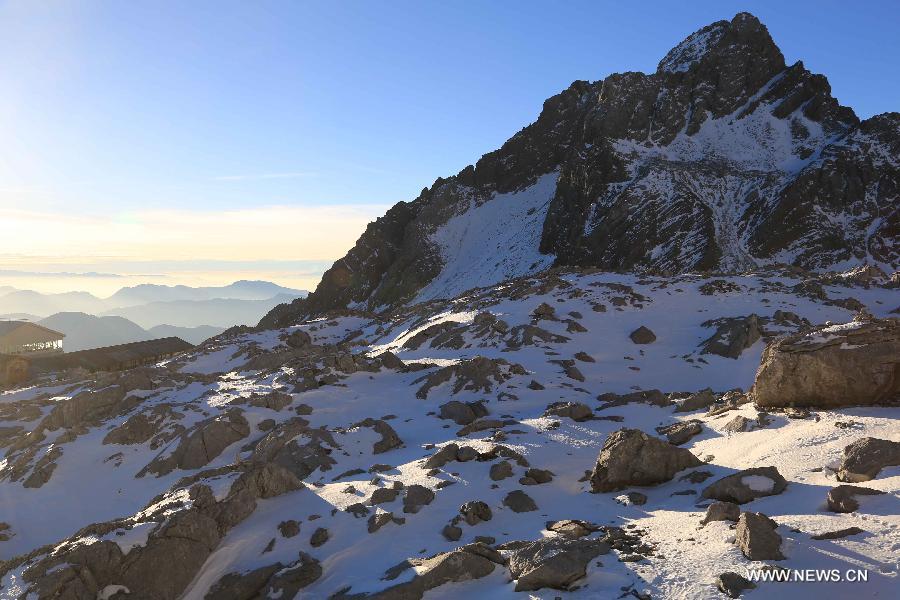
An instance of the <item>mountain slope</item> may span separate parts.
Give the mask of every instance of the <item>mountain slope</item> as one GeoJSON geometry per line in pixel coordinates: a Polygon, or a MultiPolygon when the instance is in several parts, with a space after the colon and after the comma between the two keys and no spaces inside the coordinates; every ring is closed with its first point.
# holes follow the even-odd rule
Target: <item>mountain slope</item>
{"type": "Polygon", "coordinates": [[[147,331],[131,321],[122,317],[112,316],[99,317],[79,312],[62,312],[50,316],[37,322],[41,325],[65,334],[64,347],[66,351],[73,351],[120,344],[151,339],[152,337],[147,331]]]}
{"type": "Polygon", "coordinates": [[[260,325],[283,325],[298,317],[347,307],[371,309],[458,292],[464,286],[494,284],[508,261],[516,262],[515,274],[538,271],[549,264],[660,272],[733,271],[773,264],[786,264],[810,270],[846,270],[866,263],[893,271],[900,261],[900,113],[885,113],[862,122],[832,97],[826,78],[809,72],[801,62],[788,66],[765,27],[753,16],[742,12],[729,21],[720,21],[693,33],[664,57],[654,74],[616,73],[599,82],[578,81],[546,102],[538,119],[503,145],[450,179],[439,179],[412,202],[400,202],[368,227],[353,249],[329,269],[310,298],[274,310],[260,325]],[[533,257],[527,266],[517,262],[492,240],[457,230],[462,214],[484,231],[503,231],[519,240],[514,254],[533,257]],[[508,201],[512,193],[528,204],[525,217],[510,208],[483,208],[508,201]],[[462,240],[475,260],[465,259],[447,239],[462,240]]]}
{"type": "Polygon", "coordinates": [[[31,319],[46,327],[65,334],[64,347],[68,352],[140,341],[170,337],[178,337],[192,344],[198,344],[222,332],[225,328],[209,326],[185,327],[161,325],[146,329],[123,317],[117,316],[98,316],[74,312],[65,312],[55,314],[41,320],[31,319]]]}
{"type": "Polygon", "coordinates": [[[264,300],[282,294],[302,297],[307,292],[284,287],[270,282],[241,280],[225,286],[209,286],[193,287],[182,285],[171,286],[151,284],[144,284],[123,288],[105,300],[109,308],[115,308],[131,306],[153,302],[188,301],[195,301],[217,299],[264,300]]]}
{"type": "MultiPolygon", "coordinates": [[[[548,271],[454,298],[395,309],[378,315],[353,314],[304,322],[282,330],[234,331],[157,365],[0,391],[0,499],[0,597],[46,599],[232,600],[236,598],[597,598],[640,597],[718,600],[717,576],[772,564],[789,569],[868,569],[867,582],[759,582],[747,599],[893,598],[898,576],[900,466],[887,466],[861,486],[883,493],[863,498],[852,512],[825,511],[826,499],[841,483],[838,473],[844,448],[868,437],[900,442],[898,404],[800,410],[757,406],[743,392],[751,387],[767,341],[799,331],[806,342],[863,326],[850,320],[861,306],[879,318],[891,315],[898,293],[882,279],[827,277],[808,279],[772,271],[720,277],[616,274],[578,268],[548,271]],[[741,534],[730,520],[702,521],[712,500],[703,495],[712,484],[750,468],[776,469],[787,485],[739,506],[744,514],[765,513],[775,524],[781,560],[751,560],[739,548],[741,534]],[[595,489],[590,477],[602,448],[624,430],[639,429],[673,452],[689,453],[692,465],[650,486],[635,480],[612,491],[595,489]],[[528,551],[551,563],[536,576],[525,577],[528,551]],[[687,438],[669,443],[658,428],[686,428],[687,438]],[[491,563],[462,561],[460,546],[491,563]],[[653,342],[634,337],[640,326],[653,330],[653,342]],[[759,330],[743,339],[735,321],[759,330]],[[732,347],[710,351],[711,337],[732,347]],[[598,551],[578,561],[583,544],[598,551]],[[432,591],[412,593],[427,580],[432,591]]],[[[754,490],[765,491],[766,476],[741,475],[754,490]]],[[[838,342],[836,357],[862,351],[863,346],[838,342]]],[[[837,364],[826,377],[853,381],[837,364]]],[[[780,378],[804,380],[808,371],[780,378]]]]}
{"type": "Polygon", "coordinates": [[[102,313],[103,315],[122,316],[146,328],[150,328],[159,325],[169,325],[181,327],[197,327],[205,325],[226,328],[236,325],[254,325],[270,310],[281,303],[290,301],[298,297],[293,294],[279,294],[270,298],[254,300],[219,298],[200,300],[161,301],[112,309],[102,313]]]}

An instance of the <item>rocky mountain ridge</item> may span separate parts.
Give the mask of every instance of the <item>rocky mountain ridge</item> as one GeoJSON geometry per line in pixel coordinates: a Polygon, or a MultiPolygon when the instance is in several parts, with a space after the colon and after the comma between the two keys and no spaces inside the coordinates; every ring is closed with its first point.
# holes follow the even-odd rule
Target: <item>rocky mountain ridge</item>
{"type": "Polygon", "coordinates": [[[407,302],[454,296],[470,288],[491,285],[555,265],[591,266],[606,270],[679,273],[698,271],[736,272],[777,263],[814,271],[845,270],[869,264],[891,273],[900,263],[900,113],[885,113],[863,121],[832,97],[826,77],[809,72],[801,61],[789,66],[763,24],[750,14],[740,13],[731,20],[714,23],[692,34],[665,56],[654,73],[620,73],[596,82],[579,81],[545,102],[539,118],[500,147],[451,178],[439,179],[412,202],[400,202],[369,226],[353,248],[326,272],[316,291],[307,299],[274,309],[261,323],[265,326],[284,325],[294,318],[348,307],[375,310],[407,302]]]}

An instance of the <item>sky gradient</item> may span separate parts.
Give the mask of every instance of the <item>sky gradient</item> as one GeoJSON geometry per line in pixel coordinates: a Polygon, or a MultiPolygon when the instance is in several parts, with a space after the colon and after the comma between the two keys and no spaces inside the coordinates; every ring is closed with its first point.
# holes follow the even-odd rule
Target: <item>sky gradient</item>
{"type": "Polygon", "coordinates": [[[27,272],[94,271],[127,275],[129,284],[142,279],[163,283],[222,283],[255,273],[288,286],[313,288],[326,264],[347,251],[366,224],[398,200],[410,200],[438,177],[456,173],[536,118],[544,100],[578,79],[596,80],[623,70],[651,71],[669,49],[697,28],[747,9],[764,21],[790,63],[802,59],[808,69],[827,75],[836,97],[863,117],[900,108],[900,43],[896,34],[900,13],[896,2],[653,2],[236,2],[23,1],[0,2],[0,285],[41,289],[117,289],[123,282],[101,277],[30,277],[27,272]]]}

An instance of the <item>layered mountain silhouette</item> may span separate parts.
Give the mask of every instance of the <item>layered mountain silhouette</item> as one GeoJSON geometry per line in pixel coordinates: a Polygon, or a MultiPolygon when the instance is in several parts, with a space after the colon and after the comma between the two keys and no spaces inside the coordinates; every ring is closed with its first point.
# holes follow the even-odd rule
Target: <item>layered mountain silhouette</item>
{"type": "Polygon", "coordinates": [[[448,179],[439,179],[411,202],[400,202],[369,226],[348,254],[333,264],[310,297],[277,307],[262,320],[261,326],[279,326],[305,316],[346,308],[374,310],[403,303],[445,297],[554,266],[588,266],[608,270],[668,273],[703,271],[738,272],[777,264],[813,271],[846,270],[866,264],[888,271],[897,269],[900,256],[900,113],[885,113],[862,121],[833,97],[826,77],[808,71],[801,61],[789,66],[764,25],[755,16],[742,12],[729,21],[718,21],[690,35],[663,57],[655,73],[622,72],[596,82],[578,81],[545,102],[539,118],[500,147],[448,179]]]}

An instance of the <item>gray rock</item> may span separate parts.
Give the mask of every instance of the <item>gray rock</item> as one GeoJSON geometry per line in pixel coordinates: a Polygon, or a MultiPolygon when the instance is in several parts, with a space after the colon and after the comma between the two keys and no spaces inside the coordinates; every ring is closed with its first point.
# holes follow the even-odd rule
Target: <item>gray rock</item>
{"type": "Polygon", "coordinates": [[[707,511],[701,523],[703,525],[715,521],[730,521],[737,522],[741,513],[739,505],[732,502],[714,502],[707,507],[707,511]]]}
{"type": "Polygon", "coordinates": [[[441,419],[449,419],[462,426],[467,425],[479,418],[487,415],[488,413],[482,402],[462,402],[453,400],[441,405],[439,414],[441,419]]]}
{"type": "Polygon", "coordinates": [[[512,464],[505,460],[491,465],[489,473],[490,479],[494,481],[498,481],[513,476],[513,471],[512,464]]]}
{"type": "Polygon", "coordinates": [[[717,588],[731,598],[739,598],[744,591],[757,588],[755,584],[736,572],[726,572],[719,575],[716,582],[717,588]]]}
{"type": "Polygon", "coordinates": [[[593,412],[591,408],[585,404],[577,402],[555,402],[547,406],[543,416],[549,416],[566,417],[578,422],[590,420],[593,416],[593,412]]]}
{"type": "Polygon", "coordinates": [[[470,501],[465,503],[461,506],[459,511],[468,525],[475,525],[483,521],[488,521],[492,519],[492,512],[489,506],[485,503],[481,501],[470,501]]]}
{"type": "Polygon", "coordinates": [[[370,499],[370,504],[374,506],[377,505],[392,502],[396,499],[399,494],[398,490],[390,488],[378,488],[373,493],[370,499]]]}
{"type": "Polygon", "coordinates": [[[712,354],[733,359],[739,358],[743,351],[749,348],[763,336],[759,316],[752,314],[746,317],[727,318],[712,322],[705,322],[703,326],[718,325],[715,333],[701,344],[701,353],[706,354],[712,354]]]}
{"type": "Polygon", "coordinates": [[[440,554],[428,559],[410,559],[406,561],[410,567],[416,566],[416,575],[409,581],[392,587],[377,593],[365,596],[367,600],[421,600],[427,591],[449,583],[467,581],[484,577],[493,572],[497,564],[502,564],[502,557],[485,545],[476,543],[465,546],[449,552],[440,554]]]}
{"type": "Polygon", "coordinates": [[[594,539],[569,539],[559,536],[526,543],[511,555],[509,561],[509,571],[516,583],[514,591],[529,591],[547,588],[566,590],[586,575],[588,565],[595,557],[609,552],[609,546],[604,542],[594,539]]]}
{"type": "Polygon", "coordinates": [[[873,480],[884,467],[900,465],[900,443],[876,438],[866,437],[855,441],[845,448],[841,463],[837,475],[837,480],[845,482],[854,483],[873,480]]]}
{"type": "Polygon", "coordinates": [[[418,484],[414,484],[406,487],[406,494],[403,499],[404,509],[404,513],[417,513],[422,507],[431,503],[436,497],[434,492],[428,488],[418,484]]]}
{"type": "Polygon", "coordinates": [[[681,412],[690,412],[707,408],[715,403],[717,399],[711,389],[708,388],[692,394],[679,404],[675,410],[676,413],[681,412]]]}
{"type": "Polygon", "coordinates": [[[633,343],[643,345],[655,342],[657,338],[653,331],[644,326],[640,326],[639,328],[631,332],[629,336],[633,343]]]}
{"type": "Polygon", "coordinates": [[[883,491],[860,486],[848,485],[838,485],[828,491],[826,500],[828,508],[831,512],[844,513],[853,512],[859,508],[859,502],[855,496],[883,495],[883,491]]]}
{"type": "Polygon", "coordinates": [[[900,378],[896,375],[900,367],[900,318],[855,322],[846,328],[827,327],[777,340],[768,346],[764,352],[752,391],[753,400],[761,407],[808,407],[829,408],[852,405],[869,405],[890,404],[900,399],[900,378]]]}
{"type": "Polygon", "coordinates": [[[665,435],[669,443],[675,445],[680,445],[686,443],[692,437],[702,433],[702,428],[701,421],[697,420],[690,420],[676,423],[666,426],[657,427],[656,432],[661,435],[665,435]]]}
{"type": "Polygon", "coordinates": [[[720,479],[716,481],[703,490],[702,497],[706,499],[714,499],[722,501],[743,504],[760,497],[780,494],[787,488],[787,482],[773,466],[746,469],[720,479]]]}
{"type": "Polygon", "coordinates": [[[672,479],[678,471],[704,464],[688,450],[679,448],[636,429],[619,429],[608,437],[600,453],[591,475],[592,492],[606,492],[618,490],[635,485],[655,485],[672,479]]]}
{"type": "Polygon", "coordinates": [[[533,499],[524,492],[520,490],[515,490],[508,493],[502,503],[516,513],[536,511],[538,508],[533,499]]]}
{"type": "Polygon", "coordinates": [[[735,532],[735,543],[746,557],[751,560],[784,560],[785,558],[780,549],[782,538],[776,531],[777,524],[764,514],[760,513],[745,512],[740,515],[735,532]]]}

